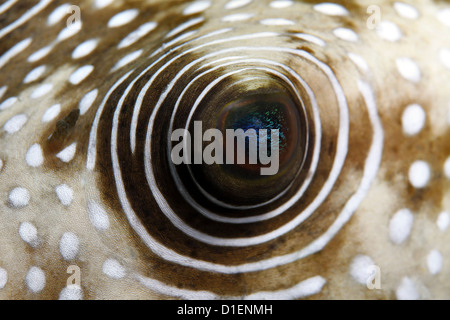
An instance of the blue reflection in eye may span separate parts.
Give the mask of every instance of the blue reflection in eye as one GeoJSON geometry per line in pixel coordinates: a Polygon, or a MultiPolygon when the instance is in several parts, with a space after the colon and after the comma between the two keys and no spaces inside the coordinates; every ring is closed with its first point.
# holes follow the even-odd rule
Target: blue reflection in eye
{"type": "MultiPolygon", "coordinates": [[[[257,145],[259,149],[260,141],[259,130],[267,130],[267,141],[262,141],[263,143],[267,143],[267,148],[268,156],[271,156],[271,130],[279,129],[279,142],[280,152],[286,148],[287,142],[286,136],[289,131],[288,125],[286,127],[285,115],[280,106],[275,103],[259,102],[236,111],[228,115],[228,122],[233,130],[241,129],[245,131],[253,128],[256,132],[257,145]]],[[[246,138],[246,152],[248,152],[249,137],[246,138]]]]}

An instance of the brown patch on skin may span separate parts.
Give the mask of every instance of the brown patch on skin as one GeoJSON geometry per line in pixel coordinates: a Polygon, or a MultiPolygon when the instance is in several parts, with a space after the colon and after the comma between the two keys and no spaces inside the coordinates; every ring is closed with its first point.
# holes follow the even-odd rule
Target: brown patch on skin
{"type": "Polygon", "coordinates": [[[67,144],[67,140],[73,135],[76,123],[80,115],[80,109],[75,109],[70,112],[65,118],[61,120],[56,123],[56,129],[51,135],[48,140],[46,147],[48,153],[56,153],[60,151],[67,144]]]}

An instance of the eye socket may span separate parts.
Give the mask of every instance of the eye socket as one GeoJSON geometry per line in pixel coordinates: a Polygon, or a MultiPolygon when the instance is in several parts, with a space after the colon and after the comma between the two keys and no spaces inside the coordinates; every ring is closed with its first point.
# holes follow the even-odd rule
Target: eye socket
{"type": "Polygon", "coordinates": [[[276,200],[286,193],[298,175],[304,163],[308,137],[308,124],[302,102],[277,79],[260,78],[224,86],[224,90],[218,90],[219,94],[208,96],[197,108],[186,127],[192,138],[191,154],[201,154],[203,158],[201,163],[193,161],[184,168],[179,168],[185,186],[189,186],[190,192],[199,203],[209,202],[210,206],[243,210],[264,206],[276,200]],[[213,162],[204,159],[211,154],[213,162]],[[189,174],[183,173],[186,169],[189,174]]]}

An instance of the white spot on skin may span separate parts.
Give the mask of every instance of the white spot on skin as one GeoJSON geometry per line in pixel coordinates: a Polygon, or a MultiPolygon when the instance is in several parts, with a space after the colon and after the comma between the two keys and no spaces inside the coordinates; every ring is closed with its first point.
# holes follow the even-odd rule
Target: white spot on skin
{"type": "Polygon", "coordinates": [[[0,110],[5,110],[13,106],[18,100],[18,98],[16,97],[10,97],[0,104],[0,110]]]}
{"type": "Polygon", "coordinates": [[[47,25],[51,26],[56,24],[62,20],[67,14],[68,16],[68,12],[71,6],[68,4],[63,4],[55,9],[49,16],[47,20],[47,25]]]}
{"type": "Polygon", "coordinates": [[[394,2],[394,8],[398,14],[400,16],[404,18],[409,19],[415,20],[419,17],[419,13],[417,9],[411,5],[400,2],[396,2],[395,4],[394,2]]]}
{"type": "Polygon", "coordinates": [[[80,115],[84,115],[90,108],[93,104],[98,94],[98,89],[94,89],[86,94],[80,101],[79,106],[80,111],[80,115]]]}
{"type": "Polygon", "coordinates": [[[389,226],[389,235],[390,239],[394,244],[399,245],[403,243],[409,236],[413,225],[414,219],[412,212],[408,209],[401,209],[391,218],[389,226]]]}
{"type": "Polygon", "coordinates": [[[36,168],[42,165],[44,161],[42,147],[38,144],[33,144],[29,149],[26,154],[25,158],[28,165],[32,167],[36,168]]]}
{"type": "Polygon", "coordinates": [[[104,262],[103,267],[102,269],[104,274],[113,279],[120,279],[126,276],[126,271],[124,267],[117,261],[113,259],[109,259],[104,262]]]}
{"type": "Polygon", "coordinates": [[[37,80],[44,74],[46,70],[46,66],[44,65],[37,67],[31,71],[27,75],[24,79],[23,81],[25,84],[33,82],[37,80]]]}
{"type": "Polygon", "coordinates": [[[295,21],[294,23],[293,21],[281,18],[272,18],[274,19],[269,19],[261,20],[260,23],[264,25],[268,25],[272,26],[277,25],[283,26],[284,25],[295,25],[295,21]]]}
{"type": "Polygon", "coordinates": [[[13,117],[5,123],[4,128],[5,131],[9,134],[13,134],[19,131],[24,126],[28,119],[26,115],[24,114],[20,114],[13,117]]]}
{"type": "Polygon", "coordinates": [[[130,63],[134,61],[140,57],[143,51],[142,49],[131,53],[120,59],[112,69],[111,71],[115,71],[130,63]]]}
{"type": "Polygon", "coordinates": [[[349,15],[349,14],[348,10],[344,7],[338,4],[332,3],[322,3],[314,6],[314,10],[315,10],[321,13],[332,16],[345,16],[349,15]]]}
{"type": "Polygon", "coordinates": [[[450,9],[446,8],[448,9],[444,9],[438,12],[437,15],[438,20],[445,25],[450,27],[450,9]]]}
{"type": "Polygon", "coordinates": [[[2,171],[3,167],[3,160],[0,159],[0,173],[2,171]]]}
{"type": "Polygon", "coordinates": [[[399,286],[396,291],[396,296],[398,300],[417,300],[419,299],[419,295],[417,291],[416,286],[413,281],[409,278],[405,276],[402,280],[401,284],[399,286]]]}
{"type": "Polygon", "coordinates": [[[94,8],[98,9],[102,9],[108,6],[113,3],[114,0],[95,0],[94,4],[94,8]]]}
{"type": "Polygon", "coordinates": [[[359,283],[365,285],[366,285],[371,278],[373,272],[372,268],[375,264],[371,258],[365,255],[357,255],[353,260],[350,266],[350,273],[353,278],[359,283]]]}
{"type": "Polygon", "coordinates": [[[6,86],[4,86],[0,88],[0,99],[1,99],[7,90],[9,88],[6,86]]]}
{"type": "Polygon", "coordinates": [[[123,39],[121,41],[118,45],[118,49],[121,49],[129,46],[133,44],[145,36],[157,27],[157,23],[153,22],[149,22],[142,25],[137,29],[129,34],[123,39]]]}
{"type": "Polygon", "coordinates": [[[417,83],[421,80],[421,72],[418,66],[412,59],[404,57],[396,59],[396,62],[397,68],[402,77],[412,82],[417,83]]]}
{"type": "Polygon", "coordinates": [[[334,35],[339,38],[346,41],[353,42],[357,42],[359,39],[358,35],[352,30],[347,28],[338,28],[334,30],[333,31],[334,35]]]}
{"type": "Polygon", "coordinates": [[[131,9],[119,13],[114,16],[109,20],[108,25],[109,28],[114,28],[122,26],[129,23],[133,20],[138,16],[139,12],[137,9],[131,9]]]}
{"type": "Polygon", "coordinates": [[[44,289],[46,281],[44,272],[40,268],[36,267],[31,267],[28,272],[25,280],[26,282],[27,287],[34,293],[38,293],[44,289]]]}
{"type": "Polygon", "coordinates": [[[50,45],[40,49],[31,55],[29,57],[27,60],[28,62],[32,63],[36,62],[40,60],[49,54],[53,48],[53,47],[54,46],[50,45]]]}
{"type": "Polygon", "coordinates": [[[62,161],[66,163],[70,162],[74,157],[76,152],[76,148],[77,144],[75,143],[72,144],[57,154],[57,157],[62,161]]]}
{"type": "Polygon", "coordinates": [[[439,229],[444,232],[445,231],[447,230],[450,224],[450,215],[449,213],[444,211],[443,213],[442,211],[438,217],[437,222],[436,222],[439,229]]]}
{"type": "Polygon", "coordinates": [[[65,28],[59,33],[57,38],[56,39],[57,42],[60,42],[68,39],[72,37],[78,33],[81,29],[83,25],[81,22],[82,21],[75,21],[73,24],[68,27],[65,28]]]}
{"type": "Polygon", "coordinates": [[[80,21],[76,21],[68,27],[64,28],[58,35],[56,41],[59,42],[66,40],[72,37],[78,33],[82,28],[82,22],[80,21]]]}
{"type": "Polygon", "coordinates": [[[73,191],[71,188],[64,184],[62,185],[60,185],[55,188],[55,191],[62,205],[63,204],[65,206],[70,206],[73,201],[74,192],[73,191]]]}
{"type": "Polygon", "coordinates": [[[13,189],[9,194],[9,201],[11,205],[15,208],[22,208],[26,207],[29,203],[30,199],[30,195],[28,191],[25,188],[20,187],[13,189]]]}
{"type": "Polygon", "coordinates": [[[315,36],[308,34],[301,33],[297,33],[292,35],[296,37],[297,38],[302,39],[302,40],[310,42],[322,47],[325,47],[326,45],[325,41],[315,36]]]}
{"type": "Polygon", "coordinates": [[[53,120],[58,116],[61,111],[61,105],[59,104],[55,104],[45,111],[45,112],[41,120],[41,121],[45,123],[49,122],[53,120]]]}
{"type": "Polygon", "coordinates": [[[394,23],[390,21],[381,21],[376,30],[377,33],[379,37],[383,39],[388,41],[395,42],[401,39],[402,37],[402,33],[399,27],[394,23]]]}
{"type": "Polygon", "coordinates": [[[72,59],[79,59],[87,56],[93,52],[96,48],[98,44],[98,39],[91,39],[86,41],[85,41],[76,47],[72,53],[72,59]]]}
{"type": "Polygon", "coordinates": [[[74,85],[78,85],[79,84],[83,81],[93,72],[94,68],[92,65],[85,65],[87,66],[83,66],[73,72],[72,74],[69,78],[69,82],[74,85]]]}
{"type": "Polygon", "coordinates": [[[33,100],[34,99],[40,98],[47,94],[53,89],[53,85],[49,83],[48,83],[40,86],[33,91],[30,96],[33,100]]]}
{"type": "Polygon", "coordinates": [[[222,18],[222,21],[225,22],[229,22],[244,21],[249,19],[253,17],[254,15],[255,14],[245,13],[239,13],[237,14],[229,15],[222,18]]]}
{"type": "Polygon", "coordinates": [[[7,272],[5,269],[1,268],[0,269],[0,289],[3,289],[4,288],[6,284],[8,279],[7,272]]]}
{"type": "Polygon", "coordinates": [[[447,112],[447,123],[450,127],[450,104],[449,104],[447,112]]]}
{"type": "Polygon", "coordinates": [[[403,132],[407,135],[412,136],[418,134],[422,130],[425,125],[426,119],[426,113],[420,105],[416,104],[412,104],[407,107],[404,111],[402,116],[402,120],[403,132]]]}
{"type": "Polygon", "coordinates": [[[270,7],[277,9],[280,9],[289,7],[293,5],[293,1],[289,0],[276,0],[278,1],[273,1],[270,3],[270,7]]]}
{"type": "Polygon", "coordinates": [[[33,247],[37,246],[39,242],[38,235],[36,227],[32,224],[28,222],[25,222],[20,225],[19,230],[19,234],[22,240],[28,244],[33,247]]]}
{"type": "Polygon", "coordinates": [[[79,247],[79,241],[78,237],[74,234],[70,232],[66,232],[68,233],[64,233],[60,240],[59,246],[60,250],[60,252],[64,260],[69,261],[75,259],[78,253],[79,247]]]}
{"type": "Polygon", "coordinates": [[[367,72],[369,71],[369,66],[365,59],[358,55],[353,53],[348,53],[349,58],[362,70],[360,71],[367,72]]]}
{"type": "Polygon", "coordinates": [[[0,68],[1,68],[9,62],[12,58],[16,57],[19,53],[23,51],[31,44],[32,40],[31,38],[26,38],[28,39],[23,40],[16,44],[7,51],[1,56],[0,57],[0,68]]]}
{"type": "Polygon", "coordinates": [[[441,271],[443,263],[443,258],[441,253],[437,250],[432,250],[427,257],[427,264],[429,272],[434,275],[439,273],[441,271]]]}
{"type": "Polygon", "coordinates": [[[83,293],[81,288],[77,285],[70,285],[66,287],[60,292],[59,299],[60,300],[83,300],[83,293]]]}
{"type": "Polygon", "coordinates": [[[89,218],[92,224],[96,229],[100,231],[104,231],[108,229],[110,224],[109,223],[109,219],[107,214],[103,207],[99,204],[92,200],[90,200],[88,204],[88,208],[89,218]]]}
{"type": "Polygon", "coordinates": [[[444,168],[444,173],[448,180],[449,178],[450,180],[450,157],[448,157],[446,161],[445,159],[444,168]]]}
{"type": "Polygon", "coordinates": [[[240,8],[245,6],[251,3],[253,1],[251,0],[231,0],[225,5],[225,9],[230,10],[240,8]]]}
{"type": "Polygon", "coordinates": [[[206,1],[198,0],[200,1],[195,1],[187,7],[184,9],[183,14],[185,15],[189,15],[196,14],[202,12],[208,8],[210,7],[211,3],[210,1],[206,1]]]}
{"type": "Polygon", "coordinates": [[[426,187],[431,177],[431,170],[428,164],[424,161],[415,161],[411,166],[409,170],[409,180],[412,186],[416,188],[422,188],[426,187]]]}
{"type": "Polygon", "coordinates": [[[450,69],[450,49],[446,48],[442,48],[439,52],[439,58],[441,62],[446,68],[450,69]]]}

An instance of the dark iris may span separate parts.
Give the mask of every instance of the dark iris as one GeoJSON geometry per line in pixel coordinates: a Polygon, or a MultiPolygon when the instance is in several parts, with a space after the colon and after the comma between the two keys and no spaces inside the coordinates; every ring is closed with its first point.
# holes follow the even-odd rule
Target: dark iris
{"type": "MultiPolygon", "coordinates": [[[[234,100],[219,107],[211,103],[196,115],[195,121],[202,121],[204,131],[208,129],[218,129],[222,132],[224,139],[223,153],[225,158],[229,141],[226,134],[227,129],[236,130],[240,129],[244,132],[254,131],[245,138],[245,163],[238,163],[237,156],[239,152],[237,139],[234,140],[234,164],[227,163],[210,165],[202,164],[194,164],[190,166],[193,177],[202,190],[212,198],[233,207],[240,207],[257,206],[274,200],[288,188],[299,172],[303,163],[307,136],[307,126],[305,117],[299,102],[292,98],[289,92],[275,88],[269,94],[257,92],[234,100]],[[270,168],[272,164],[265,164],[260,161],[260,149],[265,144],[266,157],[272,157],[271,147],[278,148],[279,155],[276,173],[268,175],[261,175],[261,168],[270,168]],[[256,145],[257,163],[250,163],[250,151],[256,151],[250,148],[251,144],[256,145]],[[275,141],[271,130],[278,130],[278,145],[275,141]],[[266,130],[267,135],[262,134],[260,130],[266,130]]],[[[210,142],[203,142],[204,149],[210,142]]]]}

